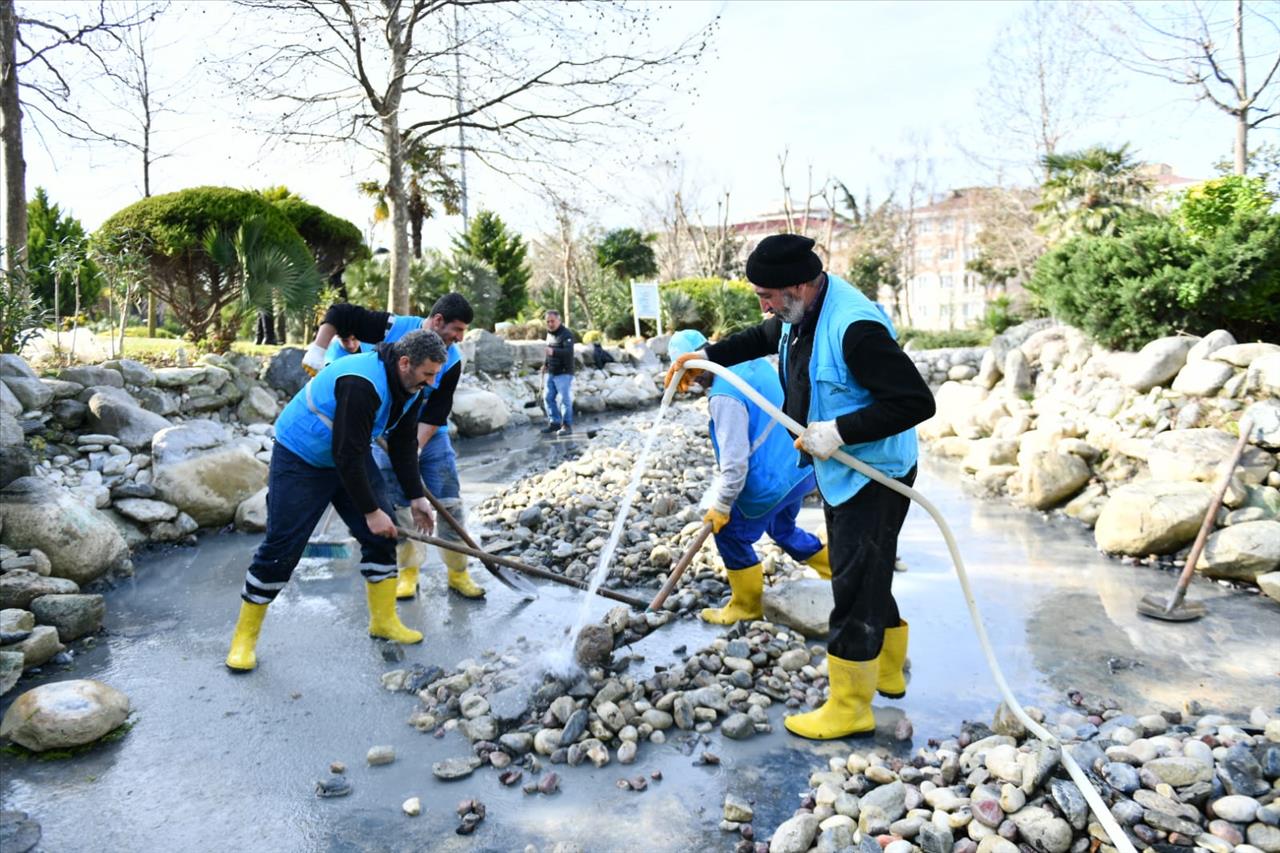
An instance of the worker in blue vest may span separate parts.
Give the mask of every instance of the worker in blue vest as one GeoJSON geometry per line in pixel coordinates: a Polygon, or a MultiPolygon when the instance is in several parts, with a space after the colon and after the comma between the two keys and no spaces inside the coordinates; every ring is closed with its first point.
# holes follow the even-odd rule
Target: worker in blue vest
{"type": "Polygon", "coordinates": [[[375,438],[385,439],[399,485],[410,498],[412,524],[429,533],[434,527],[433,511],[426,499],[416,463],[415,429],[422,389],[437,378],[446,358],[444,343],[434,332],[417,331],[374,351],[343,358],[324,368],[294,396],[277,420],[268,482],[266,535],[245,575],[240,612],[225,665],[234,670],[248,671],[256,667],[256,644],[267,608],[285,586],[326,506],[332,504],[361,546],[360,572],[366,581],[370,636],[402,643],[420,643],[422,634],[403,625],[395,611],[396,528],[382,479],[372,460],[371,447],[375,438]]]}
{"type": "Polygon", "coordinates": [[[810,238],[784,233],[764,238],[747,258],[746,273],[767,316],[762,323],[674,360],[666,382],[689,360],[700,359],[727,366],[777,353],[784,396],[782,411],[806,428],[795,443],[804,465],[812,466],[823,501],[834,599],[828,644],[829,698],[818,710],[785,718],[784,725],[795,734],[816,740],[874,733],[875,721],[870,702],[876,691],[895,699],[905,694],[904,666],[909,631],[891,591],[898,537],[910,500],[831,457],[839,449],[908,486],[915,480],[918,451],[915,426],[933,415],[936,407],[926,382],[896,342],[896,334],[886,312],[846,281],[825,271],[810,238]]]}
{"type": "MultiPolygon", "coordinates": [[[[435,381],[423,390],[423,401],[417,429],[420,474],[428,492],[437,498],[454,519],[465,526],[465,510],[461,497],[455,452],[448,433],[447,422],[463,367],[459,345],[475,315],[466,297],[456,292],[443,295],[432,306],[427,317],[399,316],[344,303],[330,306],[312,346],[326,348],[326,358],[341,357],[377,341],[393,341],[417,327],[435,331],[447,346],[447,360],[435,381]]],[[[448,588],[467,599],[483,598],[486,592],[468,573],[468,556],[441,547],[438,551],[446,567],[448,588]]],[[[397,598],[411,598],[417,593],[423,547],[405,540],[398,547],[399,576],[397,598]]],[[[374,457],[387,482],[390,497],[394,505],[402,509],[409,505],[391,473],[390,460],[382,448],[374,446],[374,457]]],[[[460,534],[449,524],[440,524],[439,538],[462,544],[460,534]]]]}
{"type": "MultiPolygon", "coordinates": [[[[707,622],[726,625],[762,617],[763,568],[753,546],[766,533],[794,560],[810,564],[822,578],[830,579],[827,549],[817,537],[797,526],[796,521],[804,497],[816,488],[813,472],[799,466],[799,454],[786,431],[727,379],[702,373],[696,380],[706,388],[710,418],[710,435],[720,474],[713,485],[712,502],[703,520],[712,525],[718,551],[726,568],[732,596],[724,607],[703,609],[700,617],[707,622]]],[[[775,368],[764,359],[753,359],[730,369],[774,405],[782,405],[783,393],[775,368]]],[[[695,329],[675,332],[668,343],[668,356],[673,359],[704,348],[708,339],[695,329]]]]}

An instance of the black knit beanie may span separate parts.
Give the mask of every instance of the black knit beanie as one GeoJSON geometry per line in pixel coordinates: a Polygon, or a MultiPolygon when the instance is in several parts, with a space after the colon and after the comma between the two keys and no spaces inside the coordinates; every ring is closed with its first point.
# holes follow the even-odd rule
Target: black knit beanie
{"type": "Polygon", "coordinates": [[[746,277],[753,285],[771,289],[791,287],[813,280],[823,271],[822,260],[813,251],[815,240],[795,234],[779,234],[767,237],[761,241],[749,256],[746,265],[746,277]]]}

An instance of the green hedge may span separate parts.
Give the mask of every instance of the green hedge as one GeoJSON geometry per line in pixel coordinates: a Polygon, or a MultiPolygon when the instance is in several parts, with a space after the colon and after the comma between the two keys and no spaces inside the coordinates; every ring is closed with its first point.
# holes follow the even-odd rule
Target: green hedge
{"type": "Polygon", "coordinates": [[[949,348],[983,346],[990,342],[992,335],[989,329],[931,330],[904,328],[898,330],[900,345],[905,346],[911,342],[913,350],[923,350],[949,348]]]}
{"type": "Polygon", "coordinates": [[[750,284],[744,281],[713,278],[688,278],[665,283],[660,288],[666,312],[666,324],[672,328],[694,328],[713,338],[722,337],[760,322],[763,317],[758,300],[750,284]],[[675,316],[672,310],[677,304],[682,316],[675,316]],[[672,294],[680,294],[683,299],[672,294]]]}
{"type": "Polygon", "coordinates": [[[1247,212],[1230,220],[1210,235],[1192,235],[1170,219],[1141,222],[1112,237],[1079,236],[1053,248],[1040,259],[1028,289],[1040,297],[1053,315],[1084,330],[1099,343],[1112,348],[1137,349],[1152,339],[1183,331],[1200,336],[1219,327],[1228,330],[1239,340],[1274,339],[1280,330],[1280,216],[1247,212]]]}

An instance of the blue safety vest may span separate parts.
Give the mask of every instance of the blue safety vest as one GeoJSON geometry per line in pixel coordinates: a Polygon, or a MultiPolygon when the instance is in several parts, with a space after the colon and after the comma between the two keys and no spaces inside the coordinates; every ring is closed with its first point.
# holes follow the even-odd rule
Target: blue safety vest
{"type": "MultiPolygon", "coordinates": [[[[340,358],[356,354],[350,352],[343,347],[341,340],[335,337],[331,342],[325,354],[325,364],[327,365],[340,358]]],[[[361,342],[359,352],[361,353],[373,351],[376,345],[361,342]]]]}
{"type": "MultiPolygon", "coordinates": [[[[865,408],[873,402],[872,396],[849,371],[843,355],[843,341],[846,330],[853,323],[867,320],[881,323],[895,339],[897,334],[884,310],[843,279],[827,273],[827,288],[814,334],[813,350],[808,367],[810,383],[808,423],[834,419],[843,414],[865,408]]],[[[903,477],[917,464],[918,452],[916,432],[914,427],[876,441],[842,446],[842,450],[893,478],[903,477]]],[[[834,506],[849,501],[868,481],[867,477],[835,459],[822,460],[814,458],[814,465],[819,489],[827,503],[834,506]]],[[[785,377],[791,324],[783,323],[780,346],[781,372],[785,377]]]]}
{"type": "MultiPolygon", "coordinates": [[[[746,407],[748,415],[749,467],[746,482],[734,503],[746,518],[758,518],[767,514],[802,481],[811,475],[799,465],[799,455],[788,432],[753,401],[726,379],[716,376],[707,397],[722,395],[741,401],[746,407]]],[[[765,359],[756,359],[728,368],[781,410],[783,400],[783,390],[776,371],[765,359]]],[[[716,441],[713,421],[711,433],[713,446],[718,461],[720,451],[716,441]]]]}
{"type": "MultiPolygon", "coordinates": [[[[420,317],[392,315],[383,343],[393,343],[411,332],[426,328],[426,320],[420,317]]],[[[462,353],[455,343],[447,346],[446,361],[432,382],[425,387],[422,392],[424,402],[438,386],[444,374],[453,366],[462,360],[462,353]]],[[[326,364],[345,356],[354,355],[345,350],[336,337],[326,352],[326,364]]],[[[361,343],[361,353],[376,349],[376,345],[361,343]]]]}
{"type": "Polygon", "coordinates": [[[335,468],[332,452],[332,426],[336,408],[335,386],[338,379],[347,376],[358,376],[370,382],[378,394],[380,404],[374,420],[372,435],[374,440],[390,432],[405,414],[414,410],[421,392],[410,398],[395,421],[389,422],[391,399],[386,368],[377,352],[367,352],[340,359],[325,367],[302,388],[286,406],[275,423],[275,439],[314,467],[335,468]]]}
{"type": "Polygon", "coordinates": [[[389,319],[388,329],[384,337],[384,342],[393,343],[411,332],[425,327],[426,319],[421,317],[409,315],[396,315],[392,314],[389,319]]]}

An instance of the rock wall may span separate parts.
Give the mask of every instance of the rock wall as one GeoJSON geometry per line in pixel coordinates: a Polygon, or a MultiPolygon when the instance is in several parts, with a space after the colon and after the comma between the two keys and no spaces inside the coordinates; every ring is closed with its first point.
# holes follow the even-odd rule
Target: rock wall
{"type": "Polygon", "coordinates": [[[985,495],[1004,495],[1039,511],[1058,509],[1094,528],[1099,549],[1131,557],[1184,558],[1206,512],[1217,472],[1234,445],[1244,416],[1254,423],[1197,569],[1208,576],[1244,581],[1274,590],[1280,565],[1280,471],[1276,471],[1280,434],[1280,344],[1238,342],[1221,329],[1201,338],[1179,336],[1154,340],[1137,353],[1110,352],[1089,342],[1078,329],[1039,322],[1036,327],[1019,327],[998,338],[980,356],[977,373],[961,379],[951,354],[912,354],[934,378],[945,364],[951,377],[936,389],[938,414],[919,428],[932,453],[956,459],[985,495]]]}

